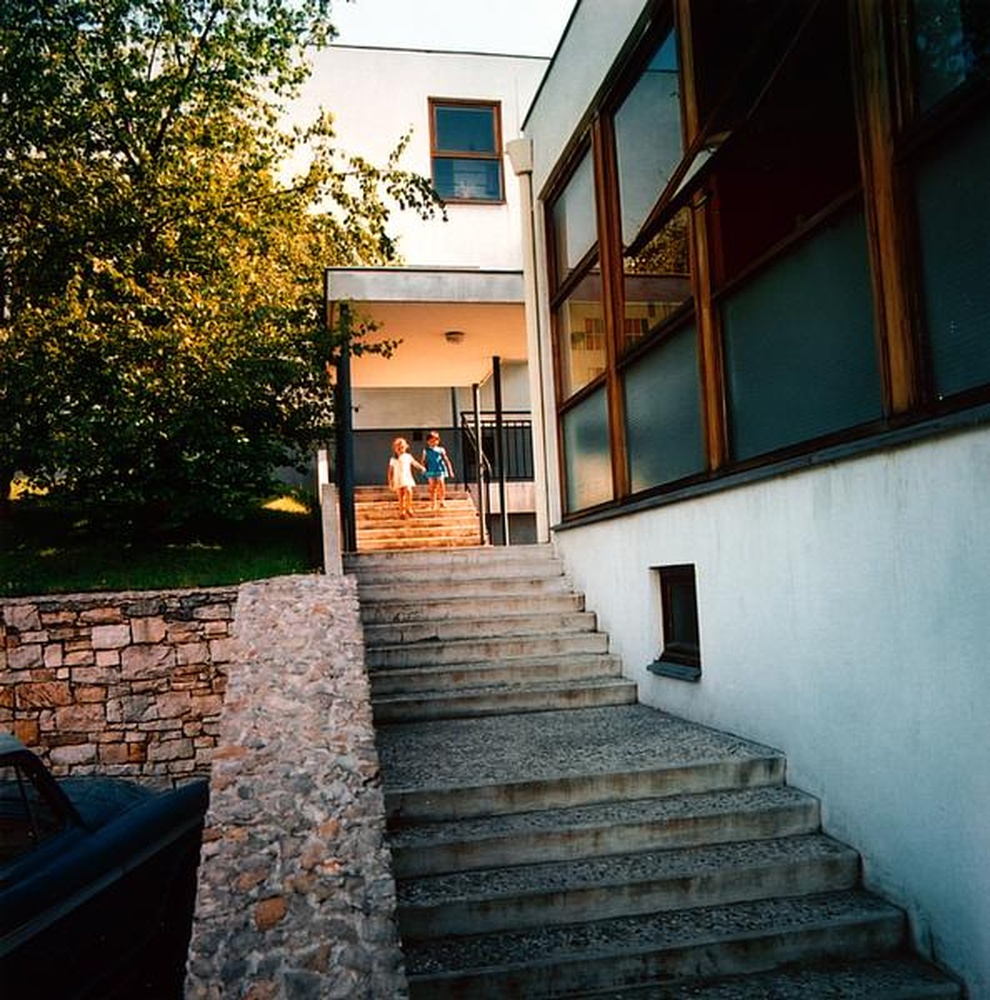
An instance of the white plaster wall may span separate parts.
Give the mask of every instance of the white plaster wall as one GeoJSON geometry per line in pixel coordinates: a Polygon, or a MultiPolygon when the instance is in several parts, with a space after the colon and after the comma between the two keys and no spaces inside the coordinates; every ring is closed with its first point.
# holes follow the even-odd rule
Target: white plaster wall
{"type": "Polygon", "coordinates": [[[450,388],[411,387],[395,389],[366,388],[354,390],[352,399],[355,410],[352,417],[353,427],[357,430],[436,426],[443,428],[455,422],[450,388]]]}
{"type": "MultiPolygon", "coordinates": [[[[429,97],[493,100],[501,102],[503,144],[519,136],[521,123],[549,61],[545,58],[334,46],[311,55],[313,73],[287,116],[296,123],[313,119],[321,106],[333,112],[340,149],[383,164],[402,135],[412,127],[414,135],[399,166],[430,177],[429,97]]],[[[518,186],[507,158],[503,158],[505,205],[448,205],[448,221],[423,222],[412,212],[394,211],[389,226],[406,264],[418,266],[473,267],[519,270],[522,266],[520,202],[518,186]]]]}
{"type": "Polygon", "coordinates": [[[825,828],[864,853],[866,881],[909,910],[919,947],[966,977],[972,998],[990,998],[990,535],[990,430],[983,428],[814,469],[556,535],[567,566],[640,688],[640,700],[780,748],[788,755],[790,782],[823,798],[825,828]],[[651,567],[686,562],[696,565],[703,674],[698,684],[658,678],[645,670],[660,648],[658,599],[651,567]]]}

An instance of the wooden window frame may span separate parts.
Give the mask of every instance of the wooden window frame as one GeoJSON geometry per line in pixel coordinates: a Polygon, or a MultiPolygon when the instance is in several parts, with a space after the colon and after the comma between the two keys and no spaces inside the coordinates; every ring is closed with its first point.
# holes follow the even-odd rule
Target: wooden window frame
{"type": "MultiPolygon", "coordinates": [[[[621,346],[624,297],[622,261],[682,207],[688,206],[693,313],[698,335],[702,422],[707,471],[700,479],[712,481],[757,469],[786,468],[795,458],[837,447],[868,448],[870,440],[891,431],[924,434],[932,419],[990,402],[990,386],[981,386],[944,402],[935,399],[921,304],[919,247],[911,177],[913,156],[987,104],[990,82],[968,83],[920,116],[915,106],[907,25],[910,0],[857,0],[848,4],[845,39],[849,48],[854,124],[859,149],[855,186],[837,194],[833,201],[727,281],[722,280],[720,237],[716,224],[718,186],[711,173],[737,139],[734,133],[707,135],[717,120],[717,106],[706,115],[699,110],[695,38],[699,10],[691,0],[654,0],[645,11],[540,195],[547,210],[551,313],[595,263],[601,271],[607,366],[605,373],[565,398],[562,394],[558,332],[554,321],[553,348],[559,452],[563,416],[589,394],[606,386],[614,500],[587,510],[565,512],[563,525],[608,515],[630,504],[692,489],[693,479],[660,486],[634,496],[630,495],[623,414],[622,371],[685,320],[686,310],[623,353],[621,346]],[[779,258],[855,199],[863,204],[874,316],[874,345],[880,379],[880,418],[742,461],[732,458],[720,300],[759,269],[779,258]],[[613,117],[634,86],[661,38],[672,26],[677,33],[685,154],[630,247],[623,247],[613,117]],[[598,241],[583,261],[565,275],[556,274],[549,210],[585,151],[593,157],[598,241]],[[715,141],[711,158],[693,177],[694,160],[715,141]]],[[[769,90],[825,0],[809,4],[794,36],[767,69],[767,81],[755,98],[757,106],[769,90]]],[[[561,460],[561,484],[566,473],[561,460]]]]}
{"type": "Polygon", "coordinates": [[[881,355],[890,384],[890,415],[908,420],[936,416],[990,402],[990,386],[976,387],[941,401],[936,390],[924,319],[919,232],[912,187],[913,165],[918,155],[938,144],[971,115],[985,110],[990,97],[990,79],[967,79],[925,111],[919,106],[915,90],[911,0],[863,0],[861,5],[852,4],[853,43],[860,58],[853,63],[861,69],[856,81],[861,112],[863,180],[870,185],[875,205],[868,198],[867,209],[873,211],[869,233],[874,272],[881,355]]]}
{"type": "Polygon", "coordinates": [[[436,174],[435,165],[438,160],[475,160],[497,164],[500,194],[497,198],[467,198],[451,196],[443,198],[444,204],[505,205],[505,173],[502,150],[501,102],[492,100],[476,100],[430,97],[428,101],[429,113],[431,178],[436,188],[436,174]],[[479,152],[442,149],[437,145],[436,112],[438,108],[449,109],[482,109],[491,111],[492,117],[494,148],[492,152],[479,152]]]}

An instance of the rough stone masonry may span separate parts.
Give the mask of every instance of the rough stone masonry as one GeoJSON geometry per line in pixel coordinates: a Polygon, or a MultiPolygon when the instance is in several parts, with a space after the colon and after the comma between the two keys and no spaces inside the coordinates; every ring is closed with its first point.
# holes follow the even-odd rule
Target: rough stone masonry
{"type": "Polygon", "coordinates": [[[235,588],[206,588],[193,590],[55,595],[10,599],[0,602],[0,727],[11,731],[38,753],[57,776],[96,773],[130,778],[165,787],[209,772],[210,758],[216,742],[225,687],[237,593],[235,588]]]}
{"type": "Polygon", "coordinates": [[[385,814],[373,728],[355,581],[347,577],[292,576],[245,584],[239,590],[232,657],[218,745],[213,755],[211,791],[187,981],[187,1000],[306,998],[366,1000],[405,997],[407,989],[395,919],[395,889],[385,837],[385,814]]]}

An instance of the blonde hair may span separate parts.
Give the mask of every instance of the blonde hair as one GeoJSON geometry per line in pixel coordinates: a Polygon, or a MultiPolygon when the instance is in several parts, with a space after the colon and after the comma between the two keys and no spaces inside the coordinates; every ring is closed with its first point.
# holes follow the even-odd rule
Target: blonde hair
{"type": "Polygon", "coordinates": [[[392,447],[393,452],[395,452],[400,444],[406,449],[408,449],[408,443],[404,437],[398,437],[393,440],[392,447]]]}

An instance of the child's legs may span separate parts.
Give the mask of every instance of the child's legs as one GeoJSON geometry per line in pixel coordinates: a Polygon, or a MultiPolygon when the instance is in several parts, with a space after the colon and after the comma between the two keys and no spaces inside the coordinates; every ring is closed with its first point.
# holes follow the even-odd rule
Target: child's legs
{"type": "Polygon", "coordinates": [[[428,478],[429,497],[432,503],[435,507],[438,497],[438,490],[442,488],[442,480],[438,477],[433,476],[428,478]]]}

